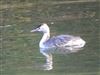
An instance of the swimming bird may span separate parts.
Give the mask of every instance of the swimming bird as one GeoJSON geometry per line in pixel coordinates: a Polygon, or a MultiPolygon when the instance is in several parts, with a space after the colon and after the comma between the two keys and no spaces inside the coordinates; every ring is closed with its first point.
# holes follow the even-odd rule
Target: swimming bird
{"type": "Polygon", "coordinates": [[[52,48],[61,48],[59,49],[64,48],[68,48],[65,50],[73,51],[75,49],[84,47],[84,46],[86,43],[82,38],[78,36],[68,35],[61,35],[55,36],[50,38],[50,31],[49,26],[45,23],[44,23],[40,25],[39,26],[32,30],[30,31],[33,32],[42,32],[43,34],[42,40],[41,38],[39,45],[40,49],[40,51],[46,58],[46,66],[45,64],[46,69],[44,70],[49,70],[53,69],[53,62],[52,53],[51,53],[46,50],[51,49],[52,51],[52,48]]]}

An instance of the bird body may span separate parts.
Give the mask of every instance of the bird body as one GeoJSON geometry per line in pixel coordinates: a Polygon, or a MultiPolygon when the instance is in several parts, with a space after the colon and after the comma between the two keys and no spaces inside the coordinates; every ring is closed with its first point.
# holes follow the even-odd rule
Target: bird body
{"type": "MultiPolygon", "coordinates": [[[[56,36],[49,39],[43,43],[44,47],[44,48],[48,48],[59,47],[79,47],[79,48],[84,46],[85,42],[79,37],[77,37],[69,35],[58,35],[60,36],[56,36]]],[[[40,47],[41,47],[41,46],[40,45],[40,47]]]]}
{"type": "Polygon", "coordinates": [[[31,32],[36,32],[36,31],[44,33],[43,34],[42,40],[41,38],[39,45],[41,54],[42,53],[45,57],[46,55],[47,63],[48,65],[49,63],[49,68],[47,68],[47,70],[51,70],[53,68],[52,65],[53,65],[52,58],[52,54],[50,53],[46,53],[46,50],[50,48],[50,49],[53,48],[60,48],[60,49],[64,47],[68,47],[66,48],[70,50],[70,51],[76,49],[76,48],[80,48],[84,47],[84,46],[86,43],[82,38],[78,36],[68,35],[62,35],[54,36],[50,38],[50,30],[47,24],[45,23],[43,23],[43,24],[39,26],[35,29],[31,30],[31,32]]]}

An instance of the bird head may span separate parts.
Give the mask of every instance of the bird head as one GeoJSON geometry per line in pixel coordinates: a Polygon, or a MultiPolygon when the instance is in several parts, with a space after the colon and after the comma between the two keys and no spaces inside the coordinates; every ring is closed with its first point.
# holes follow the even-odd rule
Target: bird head
{"type": "Polygon", "coordinates": [[[50,31],[48,25],[45,23],[44,23],[40,25],[35,28],[36,29],[31,30],[31,32],[41,32],[46,33],[50,31]]]}

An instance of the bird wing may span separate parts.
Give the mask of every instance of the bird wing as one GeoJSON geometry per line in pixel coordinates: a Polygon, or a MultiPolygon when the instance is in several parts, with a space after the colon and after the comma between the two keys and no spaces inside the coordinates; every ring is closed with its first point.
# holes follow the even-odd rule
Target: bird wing
{"type": "Polygon", "coordinates": [[[63,46],[70,41],[73,37],[74,36],[68,35],[58,35],[60,36],[56,36],[51,38],[45,42],[45,45],[49,47],[59,47],[63,46]]]}

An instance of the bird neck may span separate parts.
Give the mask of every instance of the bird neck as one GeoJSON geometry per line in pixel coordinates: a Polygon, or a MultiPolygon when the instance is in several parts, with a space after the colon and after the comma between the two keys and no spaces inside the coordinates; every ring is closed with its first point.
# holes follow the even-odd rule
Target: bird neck
{"type": "Polygon", "coordinates": [[[44,43],[50,38],[50,34],[51,33],[48,32],[44,33],[42,38],[39,44],[40,48],[44,48],[44,43]]]}

